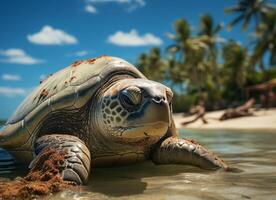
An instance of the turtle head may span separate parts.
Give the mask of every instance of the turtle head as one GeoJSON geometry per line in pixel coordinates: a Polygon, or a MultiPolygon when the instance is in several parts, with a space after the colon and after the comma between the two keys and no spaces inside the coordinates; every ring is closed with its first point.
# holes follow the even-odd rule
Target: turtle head
{"type": "Polygon", "coordinates": [[[165,135],[171,123],[171,103],[173,94],[170,89],[162,84],[153,81],[142,79],[124,79],[118,81],[106,90],[103,94],[98,107],[98,123],[103,133],[115,141],[122,143],[145,145],[153,144],[158,141],[161,137],[165,135]]]}

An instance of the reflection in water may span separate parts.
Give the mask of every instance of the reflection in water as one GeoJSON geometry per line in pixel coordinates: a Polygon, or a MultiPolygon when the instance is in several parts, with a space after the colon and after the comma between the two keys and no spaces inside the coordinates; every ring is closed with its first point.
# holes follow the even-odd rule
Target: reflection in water
{"type": "MultiPolygon", "coordinates": [[[[191,166],[169,165],[163,165],[157,166],[150,162],[150,161],[130,166],[111,168],[92,169],[92,173],[89,184],[86,186],[82,187],[82,192],[65,191],[57,195],[45,198],[58,200],[61,199],[126,199],[193,199],[216,199],[220,200],[227,199],[276,199],[276,151],[275,147],[276,141],[276,134],[271,132],[245,132],[217,131],[181,131],[181,136],[195,139],[213,151],[218,153],[228,163],[232,166],[242,169],[242,173],[234,173],[218,171],[214,172],[202,170],[191,166]]],[[[14,173],[10,174],[0,174],[4,178],[15,177],[14,173]]],[[[15,173],[25,173],[19,168],[15,173]]]]}

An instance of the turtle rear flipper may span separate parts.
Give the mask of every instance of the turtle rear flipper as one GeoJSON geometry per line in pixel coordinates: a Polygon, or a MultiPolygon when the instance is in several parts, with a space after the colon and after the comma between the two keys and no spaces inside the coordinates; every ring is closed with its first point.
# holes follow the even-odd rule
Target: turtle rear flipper
{"type": "Polygon", "coordinates": [[[32,169],[41,167],[44,163],[39,162],[47,162],[48,158],[40,159],[43,155],[47,154],[47,151],[54,151],[59,153],[65,161],[62,163],[58,163],[58,168],[60,172],[61,177],[66,181],[70,181],[74,182],[78,184],[83,184],[87,183],[90,172],[90,166],[91,160],[89,151],[85,144],[78,138],[71,135],[67,135],[55,134],[53,135],[46,135],[39,138],[36,142],[34,148],[34,154],[36,155],[33,161],[30,163],[29,167],[32,171],[32,169]]]}

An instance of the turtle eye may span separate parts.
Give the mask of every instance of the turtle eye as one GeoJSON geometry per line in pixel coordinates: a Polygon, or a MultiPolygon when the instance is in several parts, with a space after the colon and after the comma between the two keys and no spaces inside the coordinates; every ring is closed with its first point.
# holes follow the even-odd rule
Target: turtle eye
{"type": "Polygon", "coordinates": [[[171,103],[173,98],[173,92],[170,90],[166,90],[166,94],[168,103],[171,103]]]}
{"type": "Polygon", "coordinates": [[[120,94],[120,100],[124,107],[125,106],[126,108],[130,107],[135,106],[140,104],[142,99],[142,94],[141,90],[138,87],[132,86],[123,90],[120,94]]]}

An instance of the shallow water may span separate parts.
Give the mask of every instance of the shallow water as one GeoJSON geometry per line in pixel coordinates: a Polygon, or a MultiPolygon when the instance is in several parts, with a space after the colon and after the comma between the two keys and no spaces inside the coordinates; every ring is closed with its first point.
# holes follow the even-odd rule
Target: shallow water
{"type": "MultiPolygon", "coordinates": [[[[65,191],[56,195],[45,198],[55,200],[68,199],[170,199],[174,200],[181,199],[189,200],[206,199],[210,200],[239,199],[267,199],[276,200],[276,132],[270,131],[260,131],[256,132],[248,131],[187,131],[181,130],[180,136],[194,139],[218,154],[229,164],[242,170],[240,173],[220,172],[222,171],[211,172],[188,166],[170,165],[157,166],[151,163],[150,161],[126,167],[113,168],[93,169],[89,184],[86,186],[82,187],[82,192],[65,191]]],[[[24,172],[18,170],[11,173],[0,174],[0,179],[12,178],[24,172]]]]}

